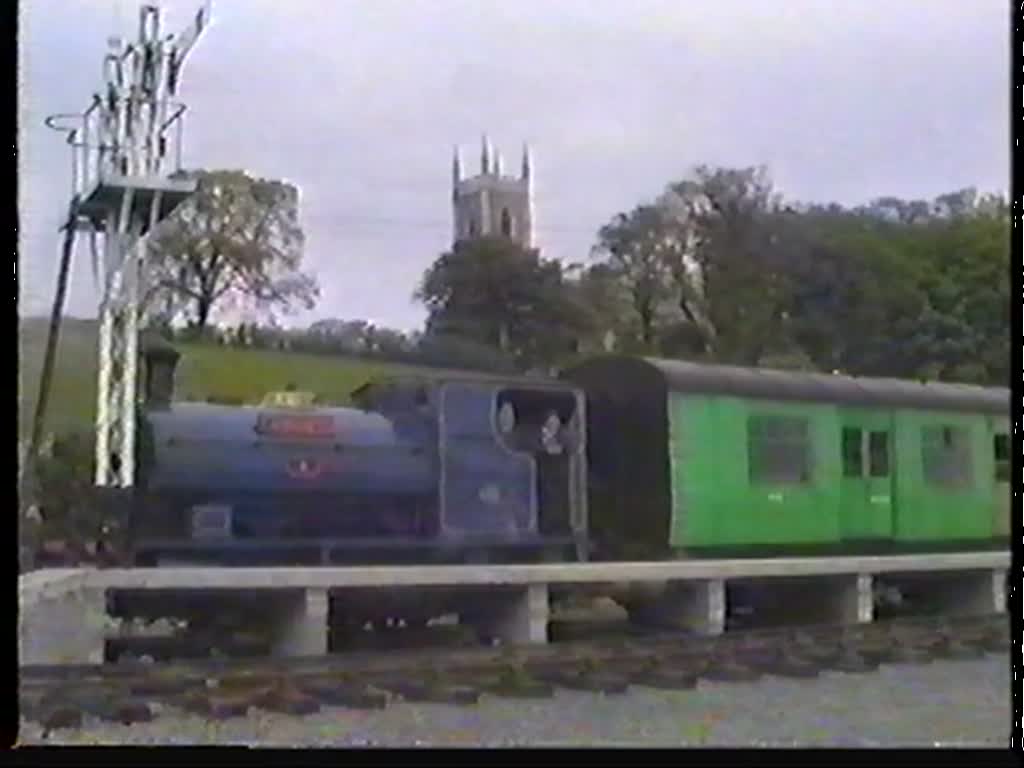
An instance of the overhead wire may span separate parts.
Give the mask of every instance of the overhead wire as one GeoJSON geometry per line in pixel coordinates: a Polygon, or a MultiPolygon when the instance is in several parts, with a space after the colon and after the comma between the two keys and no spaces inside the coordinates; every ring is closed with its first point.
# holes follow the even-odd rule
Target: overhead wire
{"type": "MultiPolygon", "coordinates": [[[[344,224],[362,228],[368,225],[372,227],[380,227],[379,234],[386,235],[395,229],[414,230],[435,230],[450,233],[452,225],[450,221],[441,219],[429,219],[403,218],[350,214],[333,214],[325,212],[311,215],[306,213],[300,214],[300,220],[306,223],[323,223],[344,224]]],[[[534,232],[558,234],[575,234],[595,236],[600,226],[572,225],[555,225],[540,223],[534,226],[534,232]]]]}

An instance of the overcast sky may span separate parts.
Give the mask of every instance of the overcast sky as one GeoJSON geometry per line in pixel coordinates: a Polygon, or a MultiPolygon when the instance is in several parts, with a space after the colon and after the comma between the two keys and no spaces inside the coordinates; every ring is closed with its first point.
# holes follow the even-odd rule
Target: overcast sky
{"type": "MultiPolygon", "coordinates": [[[[285,179],[300,187],[307,262],[323,288],[318,308],[298,322],[324,317],[364,318],[405,329],[419,325],[424,313],[410,298],[420,274],[450,242],[450,164],[453,143],[462,144],[464,165],[477,169],[481,133],[485,131],[515,169],[524,140],[535,150],[537,241],[547,256],[573,260],[586,257],[598,227],[617,212],[655,195],[698,162],[733,166],[766,163],[781,191],[798,200],[861,202],[884,194],[924,198],[965,186],[1006,192],[1009,182],[1009,16],[1003,0],[434,0],[214,0],[214,21],[188,59],[181,96],[188,102],[186,166],[245,169],[254,174],[285,179]]],[[[20,4],[20,271],[23,315],[46,312],[53,290],[59,246],[57,228],[68,202],[70,159],[61,136],[41,126],[47,114],[81,110],[99,85],[106,37],[119,27],[134,37],[137,0],[33,0],[20,4]]],[[[77,316],[95,315],[95,300],[86,249],[79,249],[67,310],[77,316]]],[[[163,0],[169,32],[185,26],[199,1],[163,0]]]]}

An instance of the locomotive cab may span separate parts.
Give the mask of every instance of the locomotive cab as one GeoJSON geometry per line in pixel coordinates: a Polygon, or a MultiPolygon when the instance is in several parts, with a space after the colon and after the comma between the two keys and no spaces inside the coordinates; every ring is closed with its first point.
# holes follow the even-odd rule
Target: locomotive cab
{"type": "Polygon", "coordinates": [[[441,379],[390,378],[370,383],[353,394],[353,399],[364,407],[381,411],[397,422],[421,418],[428,424],[437,459],[437,527],[439,547],[471,549],[478,555],[494,548],[544,551],[586,559],[587,539],[584,399],[581,392],[558,382],[469,377],[441,379]]]}

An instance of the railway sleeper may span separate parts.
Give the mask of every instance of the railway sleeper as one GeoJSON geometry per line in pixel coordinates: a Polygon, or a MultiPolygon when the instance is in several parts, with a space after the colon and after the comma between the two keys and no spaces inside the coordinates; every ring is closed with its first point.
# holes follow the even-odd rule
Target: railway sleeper
{"type": "Polygon", "coordinates": [[[391,696],[387,691],[371,689],[367,686],[339,681],[335,682],[323,681],[307,681],[300,683],[300,687],[304,692],[318,700],[326,706],[362,710],[377,710],[384,709],[390,704],[391,696]]]}
{"type": "Polygon", "coordinates": [[[481,694],[479,689],[471,686],[406,681],[404,682],[382,683],[382,687],[410,702],[447,704],[458,706],[469,706],[477,703],[481,694]]]}
{"type": "Polygon", "coordinates": [[[53,730],[70,729],[76,729],[81,727],[83,723],[83,714],[81,710],[68,705],[59,705],[38,714],[37,719],[43,729],[43,735],[45,739],[53,730]]]}
{"type": "Polygon", "coordinates": [[[724,682],[728,683],[753,682],[761,678],[763,674],[758,670],[731,660],[724,660],[720,662],[712,663],[707,669],[700,674],[701,678],[710,682],[724,682]]]}
{"type": "Polygon", "coordinates": [[[818,677],[821,671],[821,667],[814,663],[792,656],[783,655],[765,668],[766,672],[775,676],[791,678],[806,679],[818,677]]]}
{"type": "Polygon", "coordinates": [[[937,658],[951,661],[960,660],[971,660],[981,658],[985,655],[984,649],[978,646],[955,640],[941,643],[931,649],[931,651],[937,658]]]}
{"type": "Polygon", "coordinates": [[[857,646],[848,648],[849,655],[858,657],[866,663],[876,668],[883,663],[891,661],[894,656],[894,649],[888,645],[875,645],[864,644],[857,646]]]}
{"type": "Polygon", "coordinates": [[[609,694],[617,694],[627,692],[630,683],[629,679],[613,672],[578,668],[573,668],[559,670],[555,669],[541,673],[540,680],[549,684],[569,690],[609,694]]]}
{"type": "Polygon", "coordinates": [[[190,713],[213,720],[225,720],[246,717],[254,705],[250,696],[236,693],[232,694],[218,693],[207,694],[195,692],[178,698],[175,702],[178,706],[190,713]]]}
{"type": "Polygon", "coordinates": [[[275,688],[275,689],[257,698],[256,707],[267,711],[296,716],[303,716],[319,712],[321,708],[321,702],[314,697],[294,688],[275,688]]]}
{"type": "MultiPolygon", "coordinates": [[[[82,716],[90,716],[102,721],[130,725],[136,723],[152,721],[154,714],[151,707],[143,697],[137,696],[119,687],[113,688],[108,687],[57,691],[40,699],[34,706],[30,706],[25,714],[46,726],[47,722],[53,722],[76,719],[67,715],[68,710],[77,712],[79,723],[82,716]]],[[[52,726],[50,727],[80,727],[79,726],[52,726]]]]}
{"type": "Polygon", "coordinates": [[[881,663],[894,664],[926,664],[930,663],[934,660],[932,655],[928,651],[917,648],[910,645],[897,645],[891,652],[888,658],[881,663]]]}
{"type": "Polygon", "coordinates": [[[877,670],[880,664],[879,662],[865,657],[859,653],[852,651],[845,651],[838,656],[833,662],[829,664],[829,670],[845,674],[865,674],[873,672],[877,670]]]}
{"type": "Polygon", "coordinates": [[[550,698],[554,695],[555,689],[551,684],[533,677],[520,668],[507,668],[499,673],[492,681],[482,687],[486,692],[506,698],[523,699],[537,699],[550,698]]]}
{"type": "Polygon", "coordinates": [[[700,677],[691,671],[681,670],[650,668],[631,676],[631,681],[636,685],[651,688],[669,690],[686,690],[696,688],[700,677]]]}

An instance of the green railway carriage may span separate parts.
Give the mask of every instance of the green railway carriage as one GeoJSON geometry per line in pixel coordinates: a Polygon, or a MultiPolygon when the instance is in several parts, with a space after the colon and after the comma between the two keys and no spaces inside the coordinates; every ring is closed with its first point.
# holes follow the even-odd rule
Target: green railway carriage
{"type": "Polygon", "coordinates": [[[590,478],[589,518],[599,557],[638,558],[688,554],[729,555],[837,551],[897,551],[1007,546],[1010,506],[1008,451],[1009,394],[1006,389],[777,371],[614,356],[593,359],[563,373],[587,392],[590,478]]]}

